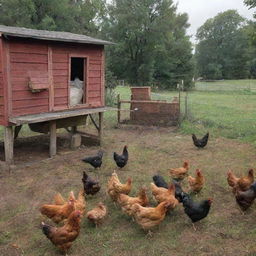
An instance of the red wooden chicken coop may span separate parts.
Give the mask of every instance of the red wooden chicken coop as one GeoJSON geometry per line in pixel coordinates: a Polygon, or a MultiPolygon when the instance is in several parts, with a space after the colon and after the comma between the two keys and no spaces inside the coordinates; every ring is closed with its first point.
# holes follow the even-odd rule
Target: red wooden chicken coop
{"type": "Polygon", "coordinates": [[[38,30],[5,26],[0,26],[0,125],[4,126],[5,161],[9,163],[13,162],[13,155],[14,129],[17,133],[19,127],[24,124],[29,124],[31,129],[49,131],[50,133],[50,156],[56,155],[56,129],[67,126],[75,128],[78,123],[85,117],[90,116],[98,131],[99,138],[101,138],[102,128],[103,113],[106,109],[104,101],[104,45],[112,43],[83,35],[74,34],[65,32],[58,32],[38,30]],[[98,114],[98,124],[93,118],[92,114],[98,114]]]}

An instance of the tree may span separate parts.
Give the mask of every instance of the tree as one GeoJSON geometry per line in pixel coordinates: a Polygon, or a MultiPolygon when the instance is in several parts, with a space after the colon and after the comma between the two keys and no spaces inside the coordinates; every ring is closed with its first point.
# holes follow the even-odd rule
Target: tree
{"type": "Polygon", "coordinates": [[[199,75],[209,79],[236,79],[249,77],[249,67],[248,63],[249,59],[249,51],[248,38],[243,29],[246,23],[244,19],[234,10],[229,10],[219,14],[213,18],[206,21],[197,31],[197,36],[198,43],[196,47],[196,54],[197,66],[199,71],[199,75]]]}
{"type": "MultiPolygon", "coordinates": [[[[246,4],[249,8],[250,9],[255,8],[256,6],[256,0],[244,0],[245,6],[246,4]]],[[[256,11],[254,14],[254,18],[256,18],[256,11]]]]}
{"type": "Polygon", "coordinates": [[[105,3],[104,0],[96,0],[92,1],[88,0],[0,0],[0,24],[15,26],[21,26],[39,29],[52,30],[67,31],[77,33],[83,33],[91,35],[97,35],[99,28],[99,18],[103,15],[105,3]]]}
{"type": "Polygon", "coordinates": [[[174,87],[182,79],[186,80],[189,86],[192,79],[192,65],[190,61],[192,57],[191,50],[191,44],[188,37],[185,34],[188,26],[187,22],[188,18],[186,14],[177,14],[177,9],[172,0],[145,0],[141,1],[133,0],[115,0],[108,6],[108,10],[109,15],[104,22],[103,30],[105,38],[116,43],[116,45],[108,50],[108,68],[120,79],[125,79],[133,85],[147,85],[156,84],[162,87],[174,87]]]}

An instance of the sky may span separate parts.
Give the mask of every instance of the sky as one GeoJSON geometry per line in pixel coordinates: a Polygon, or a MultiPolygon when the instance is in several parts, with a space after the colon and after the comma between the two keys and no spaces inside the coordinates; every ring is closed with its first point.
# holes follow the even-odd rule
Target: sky
{"type": "MultiPolygon", "coordinates": [[[[178,3],[178,12],[184,13],[184,12],[188,13],[189,17],[189,22],[191,25],[187,32],[190,35],[195,35],[198,28],[203,25],[206,20],[215,16],[219,13],[225,11],[229,9],[236,9],[240,15],[246,18],[251,19],[255,10],[248,10],[248,7],[243,4],[243,0],[174,0],[174,2],[178,3]]],[[[193,36],[192,40],[194,43],[195,39],[193,36]]]]}

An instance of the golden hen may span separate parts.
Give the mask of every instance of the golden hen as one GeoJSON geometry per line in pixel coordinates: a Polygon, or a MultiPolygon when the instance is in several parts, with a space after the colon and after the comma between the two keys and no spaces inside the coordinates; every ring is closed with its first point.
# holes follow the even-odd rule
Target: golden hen
{"type": "Polygon", "coordinates": [[[98,206],[91,210],[87,212],[87,216],[88,220],[89,220],[94,223],[95,223],[96,227],[100,224],[101,224],[103,220],[107,214],[107,209],[105,205],[101,202],[98,205],[98,206]]]}
{"type": "Polygon", "coordinates": [[[79,234],[80,230],[80,225],[81,215],[80,211],[73,211],[69,216],[64,226],[60,227],[55,227],[48,225],[43,222],[41,223],[41,227],[43,232],[50,241],[67,255],[67,252],[72,245],[72,242],[76,239],[79,234]]]}
{"type": "Polygon", "coordinates": [[[205,179],[200,169],[196,169],[196,176],[195,178],[191,176],[188,176],[188,182],[190,186],[191,190],[192,191],[197,193],[198,192],[202,189],[205,182],[205,179]]]}
{"type": "Polygon", "coordinates": [[[119,194],[121,193],[125,194],[129,194],[131,190],[132,186],[132,182],[131,178],[128,178],[126,183],[124,184],[121,183],[116,173],[117,172],[114,172],[111,177],[109,181],[108,182],[107,188],[107,192],[113,201],[117,201],[118,197],[119,194]]]}
{"type": "Polygon", "coordinates": [[[136,203],[140,204],[142,206],[147,206],[149,202],[149,200],[146,193],[146,189],[142,187],[137,196],[138,197],[131,197],[125,194],[119,194],[118,197],[117,201],[121,207],[123,212],[129,215],[130,217],[133,213],[132,210],[132,205],[136,203]]]}
{"type": "Polygon", "coordinates": [[[164,202],[168,202],[169,204],[168,210],[171,210],[175,208],[179,203],[179,202],[175,197],[175,186],[174,184],[170,184],[168,189],[162,187],[158,187],[153,183],[151,183],[151,186],[152,194],[158,203],[164,202]]]}
{"type": "Polygon", "coordinates": [[[184,161],[183,166],[178,168],[174,168],[170,169],[170,173],[172,177],[173,178],[179,180],[183,180],[187,175],[187,173],[189,169],[189,163],[188,161],[184,161]]]}
{"type": "Polygon", "coordinates": [[[62,205],[53,205],[45,204],[40,207],[40,213],[44,215],[51,219],[56,223],[58,223],[68,218],[71,213],[75,210],[74,201],[72,199],[62,205]]]}
{"type": "Polygon", "coordinates": [[[162,222],[165,217],[167,211],[169,207],[169,202],[166,202],[166,201],[159,204],[155,207],[144,207],[136,203],[132,206],[133,216],[134,216],[137,223],[145,230],[149,230],[158,225],[162,222]]]}
{"type": "Polygon", "coordinates": [[[254,171],[253,169],[249,169],[248,174],[247,176],[244,176],[240,178],[236,177],[230,169],[227,174],[227,179],[229,186],[233,187],[233,193],[235,194],[238,189],[240,191],[244,191],[248,190],[254,181],[254,171]]]}
{"type": "MultiPolygon", "coordinates": [[[[81,189],[78,194],[78,195],[77,199],[76,199],[73,191],[70,192],[68,199],[70,201],[74,201],[74,206],[75,210],[79,210],[81,212],[82,216],[84,212],[86,207],[86,203],[84,195],[84,191],[85,190],[81,189]]],[[[59,192],[54,197],[54,203],[57,205],[62,205],[66,203],[66,201],[59,192]]]]}

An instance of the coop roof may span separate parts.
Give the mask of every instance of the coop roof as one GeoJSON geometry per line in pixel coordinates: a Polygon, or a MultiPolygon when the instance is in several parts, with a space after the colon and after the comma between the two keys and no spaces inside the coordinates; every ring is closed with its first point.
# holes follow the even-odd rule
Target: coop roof
{"type": "Polygon", "coordinates": [[[60,41],[63,42],[72,42],[86,44],[91,44],[104,45],[113,44],[111,42],[99,39],[94,38],[84,35],[67,32],[53,31],[41,30],[31,29],[19,27],[15,27],[0,25],[0,34],[6,35],[7,36],[11,36],[25,38],[30,38],[42,40],[60,41]]]}

